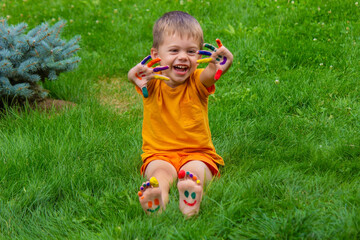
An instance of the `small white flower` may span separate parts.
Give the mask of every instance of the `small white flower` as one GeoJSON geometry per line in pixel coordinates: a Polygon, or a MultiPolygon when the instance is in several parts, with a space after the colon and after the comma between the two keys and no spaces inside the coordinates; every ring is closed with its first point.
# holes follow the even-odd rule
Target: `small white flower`
{"type": "Polygon", "coordinates": [[[314,38],[313,41],[317,41],[317,38],[314,38]]]}
{"type": "Polygon", "coordinates": [[[355,2],[355,5],[358,6],[358,2],[355,2]]]}
{"type": "Polygon", "coordinates": [[[328,68],[333,69],[333,65],[329,65],[331,66],[328,68]]]}
{"type": "Polygon", "coordinates": [[[330,14],[333,12],[330,10],[327,12],[330,14]]]}
{"type": "Polygon", "coordinates": [[[91,34],[92,36],[91,32],[88,32],[89,37],[91,34]]]}
{"type": "Polygon", "coordinates": [[[73,23],[74,22],[73,19],[70,19],[70,23],[73,23]]]}
{"type": "Polygon", "coordinates": [[[319,12],[321,9],[320,7],[317,8],[319,12]]]}
{"type": "Polygon", "coordinates": [[[278,10],[280,7],[281,6],[277,6],[278,10]]]}
{"type": "Polygon", "coordinates": [[[96,24],[100,23],[99,22],[99,20],[96,20],[96,24]]]}
{"type": "Polygon", "coordinates": [[[323,66],[323,63],[318,64],[321,66],[323,66]]]}
{"type": "Polygon", "coordinates": [[[329,38],[328,41],[329,42],[332,40],[329,38]]]}
{"type": "Polygon", "coordinates": [[[9,19],[12,17],[9,15],[7,15],[6,18],[9,19]]]}
{"type": "Polygon", "coordinates": [[[54,22],[57,20],[54,18],[52,18],[51,21],[54,22]]]}
{"type": "Polygon", "coordinates": [[[279,84],[281,82],[277,79],[273,82],[275,82],[275,84],[279,84]]]}
{"type": "Polygon", "coordinates": [[[296,2],[292,1],[290,2],[293,4],[296,2]]]}
{"type": "Polygon", "coordinates": [[[71,5],[71,8],[74,8],[74,5],[71,5]]]}

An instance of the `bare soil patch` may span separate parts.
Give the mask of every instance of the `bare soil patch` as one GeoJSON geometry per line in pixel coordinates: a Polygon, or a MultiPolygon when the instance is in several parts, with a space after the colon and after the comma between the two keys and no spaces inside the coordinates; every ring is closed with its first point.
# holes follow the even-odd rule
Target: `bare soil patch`
{"type": "Polygon", "coordinates": [[[98,91],[98,98],[101,104],[112,107],[117,113],[122,113],[134,108],[141,108],[141,97],[136,92],[134,85],[127,80],[119,78],[101,78],[98,82],[96,87],[98,91]]]}

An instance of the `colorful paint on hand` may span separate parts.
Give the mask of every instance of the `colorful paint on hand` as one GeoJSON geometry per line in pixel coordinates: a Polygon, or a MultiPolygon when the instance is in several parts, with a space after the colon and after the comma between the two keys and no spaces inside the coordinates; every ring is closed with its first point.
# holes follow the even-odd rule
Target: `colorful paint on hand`
{"type": "Polygon", "coordinates": [[[144,97],[144,98],[148,98],[149,94],[148,95],[148,91],[146,87],[143,87],[142,89],[142,93],[144,97]]]}
{"type": "Polygon", "coordinates": [[[148,64],[147,62],[147,66],[150,67],[151,67],[155,64],[161,61],[161,59],[159,58],[158,58],[151,60],[148,64]]]}
{"type": "Polygon", "coordinates": [[[148,56],[144,58],[141,62],[142,65],[145,65],[148,60],[151,59],[151,55],[148,55],[148,56]]]}
{"type": "Polygon", "coordinates": [[[224,65],[227,61],[227,59],[224,55],[223,60],[220,64],[220,65],[224,65]]]}
{"type": "Polygon", "coordinates": [[[209,49],[215,52],[216,52],[216,48],[212,45],[207,43],[205,43],[204,46],[209,49]]]}
{"type": "Polygon", "coordinates": [[[157,72],[162,71],[169,69],[169,66],[166,66],[162,67],[155,67],[153,70],[153,72],[157,72]]]}
{"type": "Polygon", "coordinates": [[[203,55],[210,56],[213,54],[211,52],[203,50],[199,50],[198,53],[198,54],[203,55]]]}
{"type": "Polygon", "coordinates": [[[220,69],[218,69],[214,77],[215,80],[221,79],[220,78],[222,74],[222,70],[220,69]]]}
{"type": "Polygon", "coordinates": [[[205,58],[197,60],[197,63],[210,63],[212,60],[212,58],[205,58]]]}
{"type": "Polygon", "coordinates": [[[217,44],[220,49],[222,46],[223,46],[220,40],[221,39],[216,39],[217,44]]]}

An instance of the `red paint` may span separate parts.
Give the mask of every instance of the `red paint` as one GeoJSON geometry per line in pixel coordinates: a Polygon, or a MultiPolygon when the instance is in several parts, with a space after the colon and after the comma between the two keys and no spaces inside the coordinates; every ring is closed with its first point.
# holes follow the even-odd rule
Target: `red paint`
{"type": "Polygon", "coordinates": [[[184,170],[181,170],[180,172],[179,170],[178,177],[180,179],[184,178],[186,174],[184,170]]]}
{"type": "Polygon", "coordinates": [[[185,204],[189,206],[194,206],[196,203],[196,199],[193,203],[189,203],[185,200],[184,199],[185,204]]]}
{"type": "Polygon", "coordinates": [[[217,44],[220,49],[222,46],[223,46],[220,40],[221,39],[216,39],[217,44]]]}
{"type": "Polygon", "coordinates": [[[149,67],[150,67],[157,63],[161,61],[161,59],[160,58],[156,58],[156,59],[150,61],[147,65],[149,67]]]}
{"type": "Polygon", "coordinates": [[[136,73],[135,75],[137,79],[142,80],[142,78],[136,73]]]}
{"type": "Polygon", "coordinates": [[[222,70],[221,69],[217,70],[217,71],[215,75],[214,79],[217,80],[221,77],[222,73],[222,70]]]}

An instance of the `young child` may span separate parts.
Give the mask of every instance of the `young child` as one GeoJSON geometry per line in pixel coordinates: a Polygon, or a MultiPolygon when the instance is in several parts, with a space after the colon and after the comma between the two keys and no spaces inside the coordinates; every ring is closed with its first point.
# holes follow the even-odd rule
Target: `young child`
{"type": "Polygon", "coordinates": [[[203,44],[203,33],[200,25],[196,19],[187,13],[179,11],[172,11],[164,14],[155,24],[153,30],[153,45],[151,49],[151,60],[147,65],[150,55],[130,70],[128,74],[128,79],[135,84],[138,92],[143,95],[144,112],[142,136],[143,137],[142,156],[143,164],[140,171],[149,181],[143,184],[138,192],[140,204],[147,214],[164,211],[169,199],[169,189],[174,180],[178,179],[177,187],[179,192],[179,207],[183,214],[190,216],[198,213],[202,197],[204,183],[212,179],[212,177],[218,175],[218,165],[224,165],[223,159],[216,152],[212,142],[208,119],[208,96],[215,92],[215,81],[231,67],[233,59],[232,53],[217,40],[219,48],[206,44],[212,51],[201,51],[203,44]],[[197,69],[202,54],[210,56],[204,62],[210,62],[205,69],[197,69]],[[153,68],[151,67],[156,62],[160,63],[160,67],[153,68]]]}

